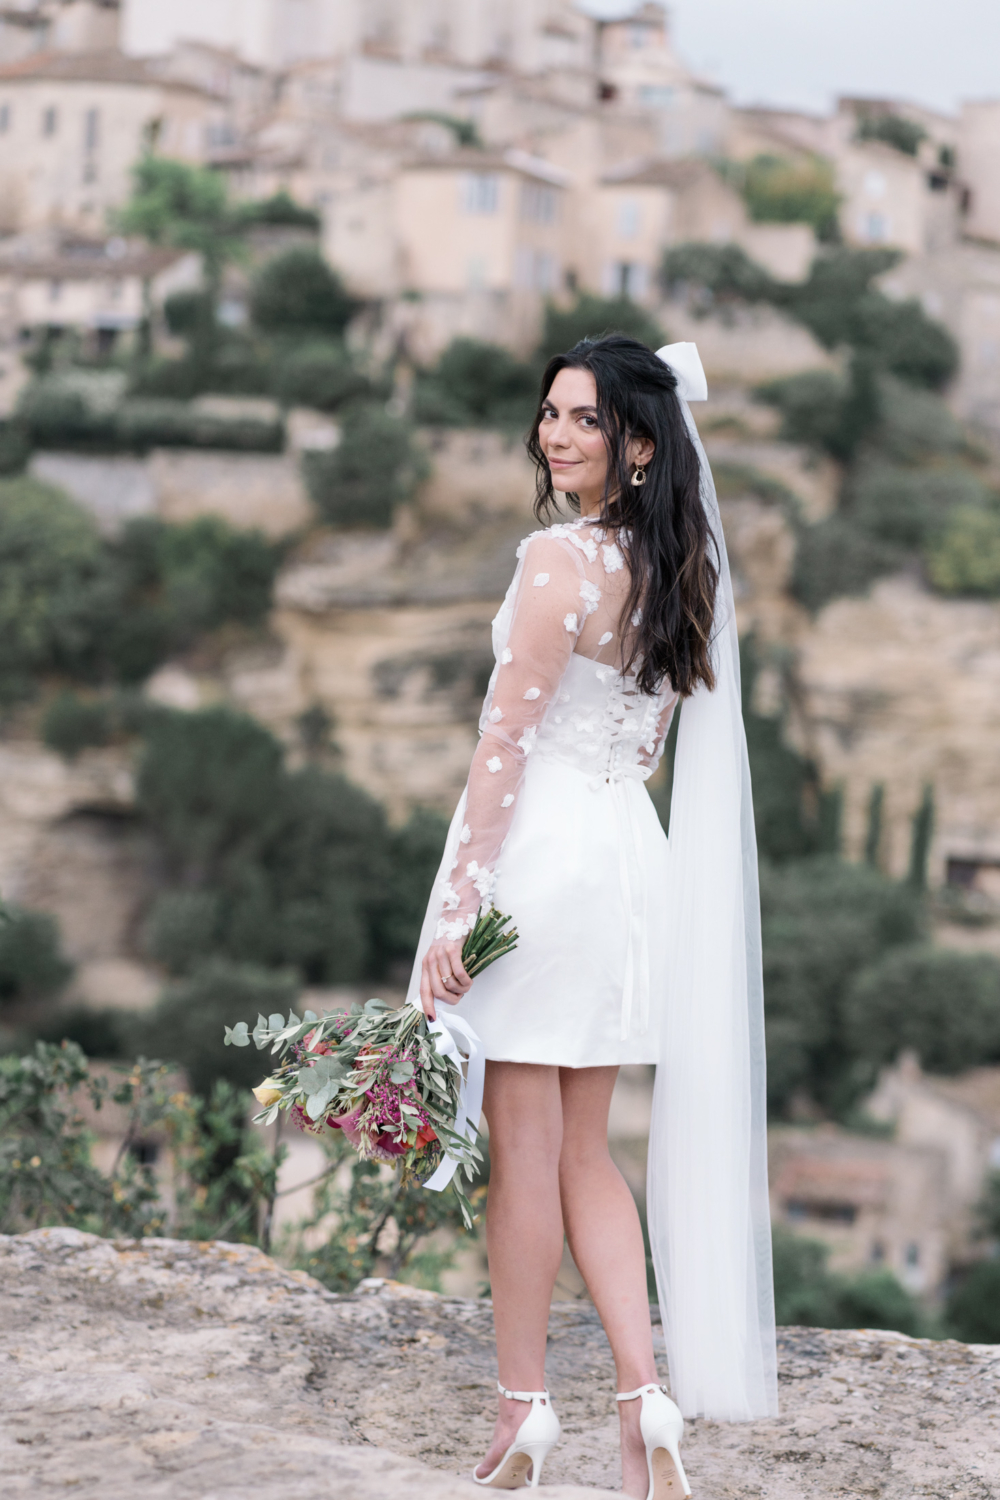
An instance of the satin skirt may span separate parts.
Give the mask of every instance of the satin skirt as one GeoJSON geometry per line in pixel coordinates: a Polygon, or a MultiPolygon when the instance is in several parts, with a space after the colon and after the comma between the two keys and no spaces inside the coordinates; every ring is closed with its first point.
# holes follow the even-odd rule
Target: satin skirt
{"type": "MultiPolygon", "coordinates": [[[[529,760],[513,821],[500,859],[495,904],[512,918],[519,932],[518,946],[475,978],[471,991],[454,1009],[478,1034],[488,1059],[570,1067],[655,1063],[661,1060],[662,1014],[667,995],[667,954],[665,910],[667,841],[643,782],[630,774],[598,779],[570,763],[537,756],[529,760]]],[[[420,963],[440,915],[440,888],[451,872],[464,819],[464,793],[452,822],[442,864],[431,897],[410,986],[410,998],[418,995],[420,963]]]]}

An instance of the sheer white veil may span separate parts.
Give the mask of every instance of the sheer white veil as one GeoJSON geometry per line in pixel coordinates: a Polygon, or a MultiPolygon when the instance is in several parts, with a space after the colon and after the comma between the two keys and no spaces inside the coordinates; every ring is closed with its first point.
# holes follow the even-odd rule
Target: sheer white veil
{"type": "Polygon", "coordinates": [[[748,759],[741,707],[739,651],[733,592],[714,481],[686,400],[707,399],[707,385],[695,344],[681,342],[656,351],[675,373],[689,431],[700,457],[702,498],[718,551],[720,570],[713,643],[716,689],[697,688],[680,709],[669,826],[669,885],[664,914],[670,937],[671,972],[653,1101],[648,1170],[649,1228],[673,1395],[685,1414],[735,1421],[776,1414],[778,1405],[766,1146],[765,1061],[757,857],[748,759]]]}

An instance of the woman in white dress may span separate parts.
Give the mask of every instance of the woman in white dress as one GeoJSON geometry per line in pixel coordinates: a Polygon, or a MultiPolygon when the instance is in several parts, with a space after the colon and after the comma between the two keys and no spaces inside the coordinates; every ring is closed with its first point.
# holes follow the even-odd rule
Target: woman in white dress
{"type": "Polygon", "coordinates": [[[519,546],[515,577],[493,627],[496,659],[465,794],[455,814],[415,963],[410,998],[435,1019],[439,1003],[457,1006],[487,1058],[484,1101],[491,1151],[487,1239],[498,1356],[499,1411],[492,1446],[472,1477],[498,1489],[538,1483],[544,1458],[560,1433],[543,1375],[549,1306],[565,1237],[606,1329],[617,1369],[624,1493],[657,1500],[690,1493],[679,1454],[682,1415],[659,1383],[654,1357],[641,1226],[630,1192],[607,1151],[607,1119],[619,1065],[658,1064],[649,1172],[650,1231],[674,1394],[686,1413],[739,1419],[775,1410],[773,1318],[762,1145],[762,1058],[756,876],[729,575],[710,473],[677,382],[693,396],[702,377],[694,345],[673,346],[657,355],[632,339],[614,335],[583,343],[548,364],[529,448],[539,471],[536,513],[544,518],[561,492],[580,517],[535,533],[519,546]],[[471,983],[461,963],[461,945],[480,904],[492,902],[515,917],[518,948],[471,983]],[[655,770],[677,704],[682,706],[669,842],[642,783],[655,770]]]}

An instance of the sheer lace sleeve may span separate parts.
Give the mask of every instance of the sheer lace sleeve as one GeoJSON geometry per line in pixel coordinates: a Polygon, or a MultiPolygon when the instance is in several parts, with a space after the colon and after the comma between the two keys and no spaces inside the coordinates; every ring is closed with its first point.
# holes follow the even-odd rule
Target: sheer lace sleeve
{"type": "Polygon", "coordinates": [[[444,907],[435,936],[457,939],[468,933],[479,905],[492,899],[499,855],[513,817],[527,761],[546,710],[554,700],[586,617],[596,608],[595,587],[586,580],[574,547],[563,539],[542,533],[527,540],[515,586],[509,634],[498,658],[468,782],[466,816],[450,881],[444,887],[444,907]]]}

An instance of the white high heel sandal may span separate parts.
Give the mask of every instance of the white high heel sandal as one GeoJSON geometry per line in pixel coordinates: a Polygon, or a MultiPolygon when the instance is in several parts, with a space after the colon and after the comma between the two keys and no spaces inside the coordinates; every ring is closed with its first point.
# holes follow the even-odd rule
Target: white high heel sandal
{"type": "Polygon", "coordinates": [[[640,1429],[645,1444],[649,1484],[646,1500],[674,1500],[678,1496],[689,1497],[691,1492],[679,1454],[679,1447],[684,1425],[680,1410],[667,1395],[664,1386],[650,1384],[630,1392],[617,1394],[617,1402],[641,1398],[640,1429]]]}
{"type": "Polygon", "coordinates": [[[544,1461],[561,1436],[560,1423],[553,1409],[548,1391],[528,1392],[507,1390],[498,1380],[498,1392],[508,1399],[531,1402],[531,1409],[520,1426],[514,1440],[495,1469],[487,1477],[480,1477],[473,1469],[472,1478],[478,1485],[504,1489],[538,1486],[544,1461]],[[531,1478],[526,1478],[530,1469],[531,1478]]]}

